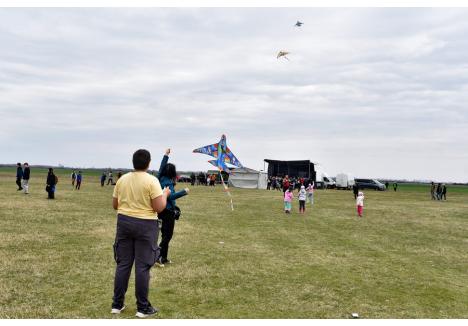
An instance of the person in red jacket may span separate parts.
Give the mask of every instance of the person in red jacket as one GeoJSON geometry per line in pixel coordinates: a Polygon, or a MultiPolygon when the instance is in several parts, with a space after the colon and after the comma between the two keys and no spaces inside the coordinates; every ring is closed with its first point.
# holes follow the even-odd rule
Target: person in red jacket
{"type": "Polygon", "coordinates": [[[282,184],[284,194],[289,188],[290,186],[290,184],[289,180],[288,175],[286,175],[283,180],[283,186],[282,184]]]}

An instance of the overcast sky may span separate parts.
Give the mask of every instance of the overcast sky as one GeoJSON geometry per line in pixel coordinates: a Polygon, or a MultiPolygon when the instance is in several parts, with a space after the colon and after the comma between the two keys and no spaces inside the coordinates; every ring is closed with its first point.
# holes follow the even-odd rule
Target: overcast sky
{"type": "Polygon", "coordinates": [[[153,157],[152,168],[156,168],[166,147],[173,148],[173,159],[179,170],[205,170],[210,168],[208,156],[191,153],[194,148],[217,142],[224,132],[227,136],[228,145],[244,165],[256,169],[263,169],[263,159],[311,159],[331,175],[347,171],[358,177],[427,179],[468,182],[468,9],[347,9],[343,8],[273,9],[236,8],[206,9],[96,9],[4,9],[0,11],[0,163],[60,164],[84,167],[131,167],[131,155],[138,147],[150,150],[153,157]],[[289,51],[289,61],[275,58],[279,50],[289,51]],[[293,27],[297,19],[305,23],[301,28],[293,27]]]}

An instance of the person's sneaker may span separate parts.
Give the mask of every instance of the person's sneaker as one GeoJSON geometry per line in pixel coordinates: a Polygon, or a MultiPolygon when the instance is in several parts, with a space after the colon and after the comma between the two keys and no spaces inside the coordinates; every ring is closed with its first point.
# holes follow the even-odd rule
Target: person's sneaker
{"type": "Polygon", "coordinates": [[[165,264],[170,264],[173,262],[171,260],[165,259],[167,260],[162,260],[162,263],[165,264]]]}
{"type": "Polygon", "coordinates": [[[111,314],[119,314],[126,308],[125,305],[120,308],[113,307],[111,310],[111,314]]]}
{"type": "Polygon", "coordinates": [[[156,266],[159,267],[164,267],[164,263],[163,263],[161,258],[158,258],[155,263],[156,266]]]}
{"type": "Polygon", "coordinates": [[[147,307],[147,308],[142,310],[138,310],[135,316],[139,318],[145,318],[155,314],[159,311],[158,309],[151,306],[147,307]]]}

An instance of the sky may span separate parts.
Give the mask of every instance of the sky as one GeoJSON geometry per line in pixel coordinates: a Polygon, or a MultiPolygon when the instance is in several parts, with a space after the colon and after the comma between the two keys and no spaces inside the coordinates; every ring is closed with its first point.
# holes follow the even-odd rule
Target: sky
{"type": "Polygon", "coordinates": [[[194,148],[215,143],[226,133],[228,146],[246,167],[264,169],[263,159],[309,159],[330,175],[346,172],[358,177],[468,182],[468,9],[416,8],[63,8],[1,8],[0,16],[0,163],[28,162],[34,164],[94,167],[132,168],[131,158],[134,151],[140,148],[148,149],[152,155],[151,167],[156,170],[166,147],[172,148],[172,160],[179,170],[206,170],[211,168],[206,155],[191,153],[194,148]],[[289,51],[288,60],[276,58],[277,51],[289,51]],[[293,26],[298,19],[305,24],[300,28],[293,26]]]}

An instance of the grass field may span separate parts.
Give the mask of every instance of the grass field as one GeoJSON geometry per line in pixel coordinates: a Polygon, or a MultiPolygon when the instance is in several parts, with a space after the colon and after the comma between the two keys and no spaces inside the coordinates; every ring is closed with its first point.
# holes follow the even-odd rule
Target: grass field
{"type": "MultiPolygon", "coordinates": [[[[356,218],[353,194],[348,191],[325,190],[316,192],[316,202],[313,208],[308,207],[305,215],[298,215],[296,200],[293,214],[286,216],[282,210],[282,197],[279,192],[233,189],[235,212],[230,211],[226,195],[220,188],[194,187],[189,196],[177,201],[183,212],[177,224],[169,256],[175,263],[164,268],[152,268],[150,301],[162,310],[156,318],[348,318],[353,311],[363,318],[468,318],[468,187],[448,187],[448,200],[444,202],[430,201],[428,186],[402,186],[395,192],[366,191],[364,218],[356,218]]],[[[46,171],[33,169],[29,196],[16,191],[14,168],[0,170],[0,318],[109,318],[115,264],[113,260],[112,246],[115,233],[116,215],[111,206],[112,186],[100,187],[97,173],[85,173],[81,191],[74,191],[68,181],[69,171],[58,170],[59,180],[55,201],[47,201],[45,189],[46,171]]],[[[127,308],[119,318],[133,318],[135,312],[134,283],[132,276],[126,302],[127,308]]]]}

